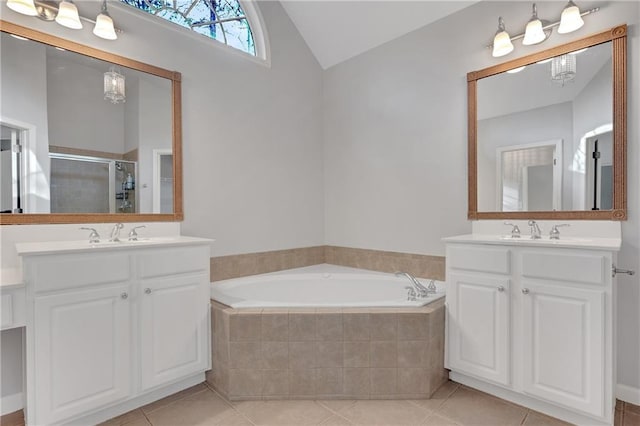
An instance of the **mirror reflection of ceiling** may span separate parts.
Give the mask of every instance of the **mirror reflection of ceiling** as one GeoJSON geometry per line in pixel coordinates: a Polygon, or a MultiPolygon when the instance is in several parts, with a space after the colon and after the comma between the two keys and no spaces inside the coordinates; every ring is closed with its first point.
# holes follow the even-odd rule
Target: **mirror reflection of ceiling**
{"type": "Polygon", "coordinates": [[[504,73],[478,80],[478,120],[482,120],[551,105],[572,101],[604,66],[611,66],[612,51],[610,43],[604,43],[590,48],[583,52],[576,54],[576,77],[563,86],[551,80],[551,62],[531,64],[518,73],[504,73]],[[530,84],[534,80],[537,84],[530,84]]]}

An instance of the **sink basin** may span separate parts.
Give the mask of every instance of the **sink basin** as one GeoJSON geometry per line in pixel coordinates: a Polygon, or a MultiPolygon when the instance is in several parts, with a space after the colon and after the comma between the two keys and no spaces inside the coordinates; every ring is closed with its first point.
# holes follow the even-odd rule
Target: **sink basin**
{"type": "Polygon", "coordinates": [[[55,241],[32,243],[22,243],[16,244],[16,249],[19,254],[41,254],[57,252],[84,251],[109,250],[117,250],[138,247],[177,246],[188,244],[210,244],[212,240],[192,237],[180,236],[168,236],[166,237],[146,237],[140,238],[136,241],[129,241],[125,238],[123,241],[115,242],[104,240],[98,243],[90,243],[86,240],[77,241],[55,241]]]}
{"type": "Polygon", "coordinates": [[[560,237],[560,239],[552,239],[548,236],[543,236],[539,239],[532,239],[528,236],[522,236],[519,238],[515,238],[510,235],[504,235],[497,238],[501,240],[516,242],[534,243],[588,243],[594,240],[587,238],[565,237],[560,237]]]}

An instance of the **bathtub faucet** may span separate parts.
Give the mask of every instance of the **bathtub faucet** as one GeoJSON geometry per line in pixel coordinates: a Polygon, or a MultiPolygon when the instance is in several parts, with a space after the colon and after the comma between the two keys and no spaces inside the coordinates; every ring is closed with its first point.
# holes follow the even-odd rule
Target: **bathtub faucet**
{"type": "Polygon", "coordinates": [[[436,293],[435,284],[430,284],[428,288],[423,285],[413,276],[407,272],[397,271],[399,272],[395,272],[395,276],[404,276],[409,279],[415,288],[417,293],[418,297],[426,297],[430,294],[436,293]]]}

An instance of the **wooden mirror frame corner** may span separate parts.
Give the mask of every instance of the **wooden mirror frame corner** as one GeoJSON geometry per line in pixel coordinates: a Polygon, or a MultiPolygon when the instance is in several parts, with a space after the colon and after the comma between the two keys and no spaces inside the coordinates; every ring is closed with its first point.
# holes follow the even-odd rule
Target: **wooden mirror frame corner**
{"type": "Polygon", "coordinates": [[[626,141],[627,135],[627,25],[625,24],[587,37],[539,52],[525,56],[467,74],[468,118],[468,220],[498,219],[526,219],[601,220],[623,221],[627,219],[626,141]],[[478,212],[477,200],[477,81],[500,73],[574,51],[612,41],[613,88],[613,187],[613,210],[583,211],[528,211],[506,212],[478,212]]]}
{"type": "Polygon", "coordinates": [[[0,225],[41,224],[107,223],[118,222],[175,222],[184,220],[183,206],[182,157],[182,131],[181,74],[176,71],[171,71],[74,42],[0,19],[0,31],[27,38],[31,40],[77,53],[171,80],[172,94],[172,147],[174,176],[173,189],[173,213],[26,213],[0,213],[0,225]]]}

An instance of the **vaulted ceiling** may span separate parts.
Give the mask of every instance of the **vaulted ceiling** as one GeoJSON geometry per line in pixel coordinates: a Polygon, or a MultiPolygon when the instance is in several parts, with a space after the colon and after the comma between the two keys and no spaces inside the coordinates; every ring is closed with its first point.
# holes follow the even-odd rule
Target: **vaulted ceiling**
{"type": "Polygon", "coordinates": [[[281,3],[324,70],[343,61],[344,61],[442,18],[477,2],[478,1],[441,1],[419,0],[410,1],[368,0],[282,0],[281,3]]]}

